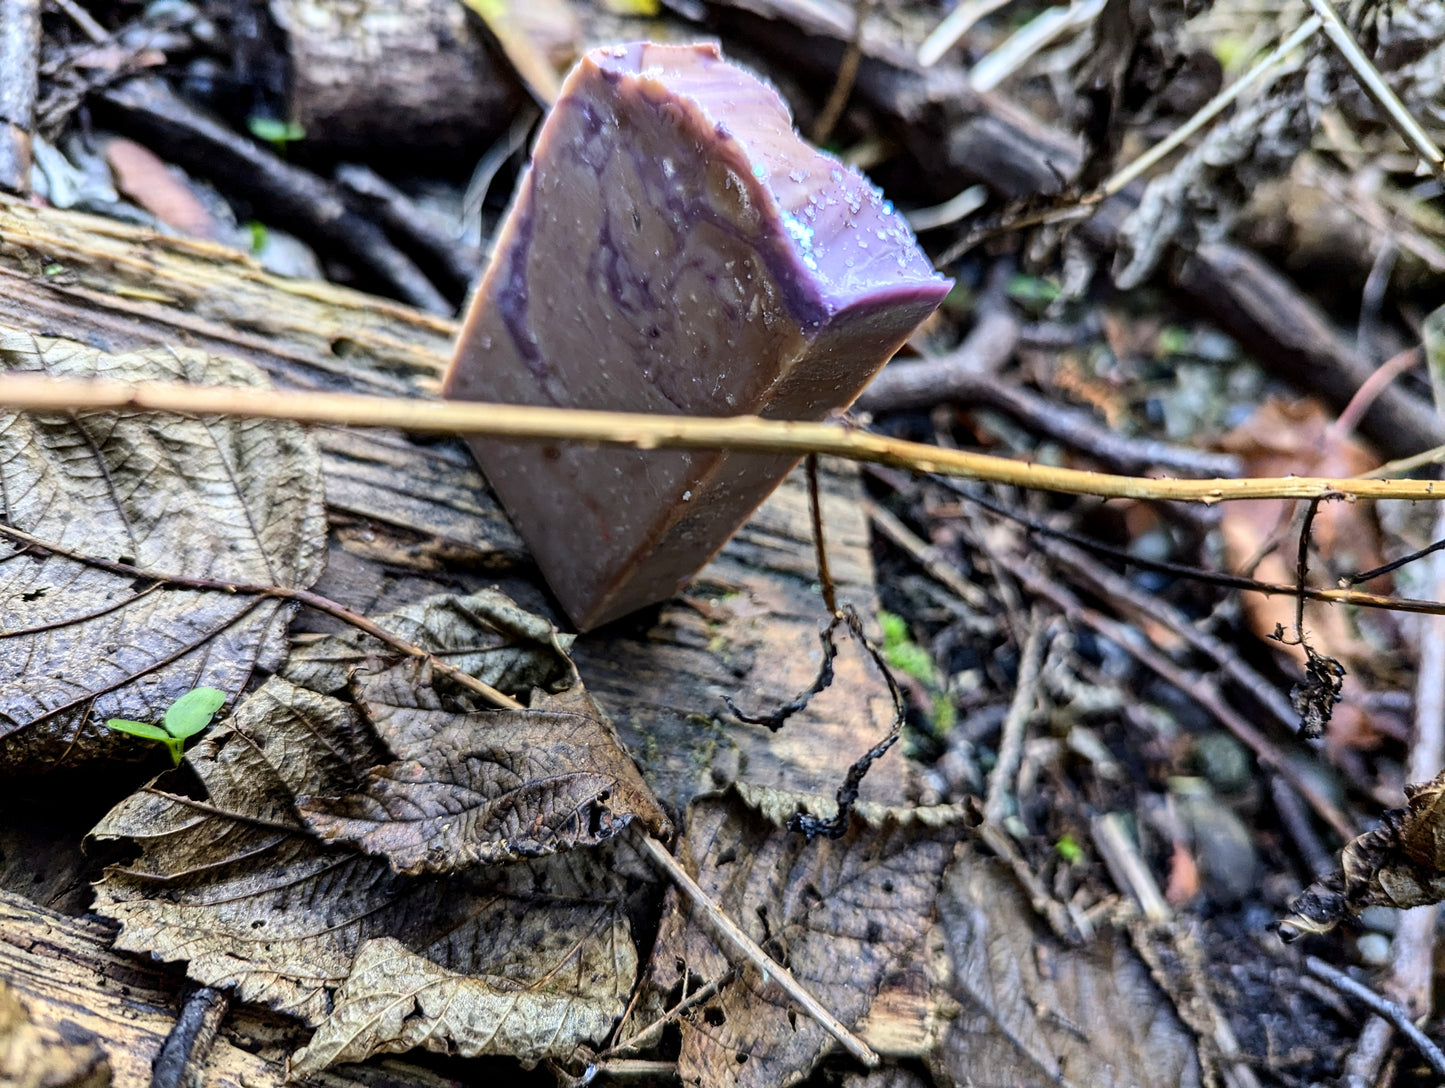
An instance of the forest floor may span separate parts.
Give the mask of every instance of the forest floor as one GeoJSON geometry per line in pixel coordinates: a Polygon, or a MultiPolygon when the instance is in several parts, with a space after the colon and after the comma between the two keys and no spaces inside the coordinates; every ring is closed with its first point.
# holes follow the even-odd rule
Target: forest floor
{"type": "Polygon", "coordinates": [[[779,87],[801,132],[867,174],[905,215],[953,291],[858,400],[844,430],[1041,465],[1041,488],[824,458],[819,481],[800,470],[678,599],[576,638],[458,440],[320,424],[0,411],[0,769],[12,783],[0,808],[0,1084],[468,1083],[489,1073],[527,1083],[958,1085],[1420,1086],[1445,1082],[1435,1002],[1445,722],[1445,518],[1433,503],[1355,499],[1358,478],[1436,479],[1445,435],[1445,217],[1441,211],[1445,4],[1303,4],[856,0],[583,0],[216,3],[0,0],[0,362],[6,370],[430,399],[544,110],[580,52],[607,41],[708,39],[779,87]],[[897,706],[902,741],[873,767],[839,837],[799,833],[798,812],[826,816],[848,769],[888,732],[897,706]],[[1247,501],[1183,501],[1170,481],[1244,477],[1333,481],[1247,501]],[[836,648],[833,684],[777,732],[749,722],[797,695],[836,648]],[[1148,498],[1054,486],[1069,469],[1159,481],[1148,498]],[[784,967],[841,1022],[834,1029],[775,984],[784,967]],[[178,694],[214,687],[222,715],[175,712],[178,694]],[[180,742],[205,729],[180,766],[133,736],[180,742]],[[716,917],[730,917],[770,962],[747,959],[716,917]],[[860,618],[827,626],[832,594],[860,618]],[[80,977],[122,978],[123,1000],[80,977]]]}

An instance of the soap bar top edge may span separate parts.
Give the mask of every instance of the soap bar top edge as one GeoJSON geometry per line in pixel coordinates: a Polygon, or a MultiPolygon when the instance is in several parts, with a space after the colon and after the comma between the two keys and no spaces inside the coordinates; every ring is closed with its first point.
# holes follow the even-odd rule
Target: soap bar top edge
{"type": "Polygon", "coordinates": [[[953,282],[933,269],[901,215],[868,179],[833,156],[812,146],[793,128],[790,110],[773,85],[724,58],[715,44],[662,45],[645,41],[597,47],[586,54],[565,81],[559,105],[567,101],[568,90],[598,76],[647,98],[687,109],[700,133],[714,141],[710,152],[736,170],[752,201],[773,213],[778,251],[787,255],[794,297],[803,294],[823,318],[860,303],[870,305],[889,297],[943,300],[953,282]]]}

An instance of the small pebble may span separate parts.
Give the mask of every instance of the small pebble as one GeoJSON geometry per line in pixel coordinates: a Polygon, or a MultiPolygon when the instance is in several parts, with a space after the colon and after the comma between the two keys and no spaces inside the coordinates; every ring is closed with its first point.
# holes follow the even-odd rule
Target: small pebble
{"type": "Polygon", "coordinates": [[[1389,958],[1391,943],[1390,939],[1382,934],[1372,932],[1361,935],[1357,941],[1357,951],[1361,961],[1368,966],[1376,967],[1385,965],[1389,958]]]}

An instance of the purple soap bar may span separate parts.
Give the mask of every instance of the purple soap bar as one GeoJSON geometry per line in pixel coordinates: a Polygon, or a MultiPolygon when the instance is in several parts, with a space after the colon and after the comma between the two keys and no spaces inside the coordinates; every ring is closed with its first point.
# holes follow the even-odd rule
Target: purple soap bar
{"type": "MultiPolygon", "coordinates": [[[[951,282],[935,274],[902,219],[863,177],[801,140],[778,93],[707,45],[667,46],[642,43],[592,50],[572,72],[538,139],[532,163],[496,241],[494,255],[472,303],[443,392],[449,398],[635,412],[814,420],[847,405],[948,291],[951,282]]],[[[477,439],[472,444],[481,465],[569,617],[584,630],[673,595],[719,548],[797,462],[794,457],[705,451],[597,449],[566,443],[529,445],[477,439]]]]}

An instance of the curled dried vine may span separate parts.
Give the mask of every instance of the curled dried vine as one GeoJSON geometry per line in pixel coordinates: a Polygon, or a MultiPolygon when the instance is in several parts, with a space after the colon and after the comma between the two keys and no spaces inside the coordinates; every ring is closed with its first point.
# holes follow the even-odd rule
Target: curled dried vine
{"type": "Polygon", "coordinates": [[[1333,714],[1334,707],[1341,701],[1345,669],[1337,659],[1321,653],[1309,643],[1304,628],[1304,605],[1311,531],[1321,498],[1314,498],[1307,504],[1300,532],[1296,568],[1296,608],[1293,634],[1286,636],[1282,625],[1277,625],[1272,639],[1286,645],[1299,645],[1306,655],[1305,678],[1291,687],[1290,701],[1299,715],[1301,734],[1308,739],[1317,739],[1323,736],[1333,714]]]}

